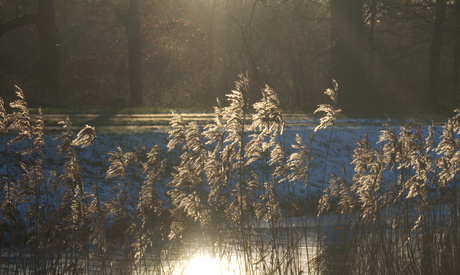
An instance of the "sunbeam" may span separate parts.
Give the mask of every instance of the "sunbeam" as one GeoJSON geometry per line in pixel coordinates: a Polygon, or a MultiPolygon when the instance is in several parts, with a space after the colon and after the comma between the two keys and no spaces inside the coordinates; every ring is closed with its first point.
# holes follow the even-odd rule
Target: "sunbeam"
{"type": "Polygon", "coordinates": [[[186,275],[218,275],[223,274],[222,272],[222,268],[216,259],[214,259],[209,256],[204,256],[206,257],[201,257],[192,259],[189,264],[185,270],[183,274],[186,275]]]}

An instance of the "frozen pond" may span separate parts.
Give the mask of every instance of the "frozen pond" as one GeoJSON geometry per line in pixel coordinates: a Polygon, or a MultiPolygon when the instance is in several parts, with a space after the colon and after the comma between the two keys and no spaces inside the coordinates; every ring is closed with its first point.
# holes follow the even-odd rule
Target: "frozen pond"
{"type": "MultiPolygon", "coordinates": [[[[314,140],[312,144],[312,153],[313,159],[310,170],[310,182],[317,186],[322,186],[324,175],[326,175],[325,184],[329,182],[329,176],[333,173],[339,176],[344,176],[346,171],[347,179],[351,180],[354,168],[351,163],[358,139],[368,134],[371,145],[378,149],[379,135],[384,128],[382,124],[385,119],[342,119],[337,121],[337,125],[314,133],[316,119],[306,121],[300,120],[288,120],[286,128],[280,140],[288,157],[294,150],[291,146],[296,144],[296,134],[299,134],[307,144],[314,134],[314,140]]],[[[180,153],[176,150],[168,152],[167,148],[169,126],[155,126],[141,127],[137,126],[125,127],[118,127],[113,126],[100,130],[96,127],[97,139],[95,145],[83,149],[74,147],[82,168],[83,173],[93,174],[97,173],[97,177],[105,178],[105,173],[110,165],[108,152],[115,151],[119,148],[124,152],[135,151],[144,147],[148,152],[155,145],[160,145],[161,157],[171,159],[170,165],[176,165],[180,153]]],[[[56,148],[62,141],[54,139],[63,131],[51,130],[46,132],[44,156],[46,170],[63,171],[63,166],[66,160],[64,156],[57,156],[56,148]]],[[[8,150],[13,151],[19,151],[28,145],[26,140],[18,144],[11,145],[8,150]]],[[[0,145],[0,151],[5,151],[6,142],[13,137],[2,135],[0,145]]],[[[438,139],[442,132],[442,124],[438,123],[434,127],[434,136],[438,139]]],[[[0,159],[0,175],[6,175],[5,159],[0,159]]],[[[9,167],[9,173],[18,174],[22,173],[22,169],[17,166],[9,167]]],[[[106,198],[111,197],[110,192],[111,186],[100,186],[104,189],[103,194],[106,198]]],[[[422,131],[428,135],[429,120],[423,120],[422,131]]],[[[395,130],[399,133],[402,121],[396,120],[395,130]]],[[[296,186],[296,192],[304,192],[304,186],[296,186]]],[[[86,188],[91,188],[90,183],[85,181],[86,188]]],[[[76,135],[81,127],[77,127],[74,131],[76,135]]],[[[248,133],[245,138],[245,142],[249,141],[248,133]]],[[[165,178],[165,183],[169,180],[165,178]]]]}

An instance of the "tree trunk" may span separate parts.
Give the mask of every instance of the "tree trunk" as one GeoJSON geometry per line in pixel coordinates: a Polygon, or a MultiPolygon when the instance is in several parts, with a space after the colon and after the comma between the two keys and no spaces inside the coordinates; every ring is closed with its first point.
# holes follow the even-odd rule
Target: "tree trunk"
{"type": "Polygon", "coordinates": [[[375,29],[377,10],[377,1],[379,0],[371,0],[369,3],[370,21],[369,37],[368,39],[369,47],[369,51],[368,74],[368,81],[369,93],[371,93],[371,97],[375,94],[374,89],[374,58],[375,42],[374,37],[375,33],[375,29]]]}
{"type": "Polygon", "coordinates": [[[291,103],[291,108],[299,109],[304,108],[307,104],[307,100],[312,98],[308,88],[309,87],[307,78],[309,77],[306,73],[306,50],[307,46],[305,41],[308,41],[307,22],[309,15],[310,17],[309,6],[311,0],[300,0],[294,1],[294,8],[291,15],[294,22],[296,22],[295,29],[298,35],[295,36],[292,44],[290,44],[288,53],[290,61],[290,66],[292,71],[293,87],[293,93],[291,103]]]}
{"type": "Polygon", "coordinates": [[[41,104],[45,106],[59,104],[59,55],[57,39],[55,17],[54,0],[38,0],[38,25],[40,41],[40,53],[41,95],[42,100],[41,104]]]}
{"type": "MultiPolygon", "coordinates": [[[[457,34],[456,41],[455,39],[454,59],[453,70],[452,91],[457,103],[460,103],[460,92],[459,87],[460,67],[460,34],[457,34]]],[[[460,29],[459,27],[459,31],[460,33],[460,29]]]]}
{"type": "Polygon", "coordinates": [[[459,88],[460,66],[460,0],[456,0],[455,3],[455,25],[456,32],[455,36],[454,51],[454,56],[452,84],[452,93],[454,97],[457,104],[460,103],[460,92],[459,88]]]}
{"type": "Polygon", "coordinates": [[[295,54],[293,53],[298,50],[292,48],[289,53],[290,58],[293,81],[293,91],[292,98],[290,106],[291,108],[298,109],[302,108],[306,106],[307,89],[306,80],[307,76],[305,73],[302,51],[295,54]]]}
{"type": "Polygon", "coordinates": [[[439,86],[440,74],[440,62],[442,43],[442,39],[444,30],[444,26],[446,14],[446,0],[436,0],[436,13],[435,26],[433,32],[433,36],[430,55],[431,55],[430,66],[429,84],[429,88],[427,102],[427,106],[436,106],[439,104],[440,84],[439,86]]]}
{"type": "Polygon", "coordinates": [[[140,24],[139,0],[129,0],[129,7],[128,11],[122,18],[122,22],[124,25],[128,43],[129,59],[129,74],[130,96],[130,101],[131,107],[139,107],[143,105],[142,77],[141,58],[140,24]]]}
{"type": "Polygon", "coordinates": [[[364,0],[331,0],[330,3],[332,28],[331,33],[332,46],[331,49],[331,66],[329,72],[329,76],[330,80],[334,79],[338,82],[339,86],[340,99],[339,104],[343,106],[353,105],[359,106],[368,101],[368,97],[366,93],[367,82],[366,78],[364,60],[363,31],[363,10],[364,0]]]}

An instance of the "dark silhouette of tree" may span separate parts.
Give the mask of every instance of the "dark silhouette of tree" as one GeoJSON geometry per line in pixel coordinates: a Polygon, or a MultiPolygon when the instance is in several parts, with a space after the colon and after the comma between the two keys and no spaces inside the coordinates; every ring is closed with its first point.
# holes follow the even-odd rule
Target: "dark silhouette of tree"
{"type": "Polygon", "coordinates": [[[373,73],[374,65],[375,43],[375,33],[378,10],[378,4],[379,0],[367,0],[368,23],[369,27],[367,40],[368,40],[369,51],[368,72],[369,70],[368,77],[369,92],[373,95],[374,89],[374,83],[373,79],[374,79],[373,73]]]}
{"type": "Polygon", "coordinates": [[[442,41],[446,16],[446,8],[447,0],[436,0],[435,8],[436,12],[436,16],[432,39],[430,55],[430,68],[429,85],[429,89],[427,101],[427,105],[436,106],[439,104],[440,85],[439,86],[440,74],[440,62],[442,45],[442,41]]]}
{"type": "Polygon", "coordinates": [[[131,107],[141,107],[143,102],[142,97],[142,84],[141,80],[142,76],[141,57],[140,23],[139,0],[129,0],[129,7],[126,13],[118,15],[124,26],[128,43],[129,59],[129,74],[130,96],[130,101],[131,107]]]}
{"type": "Polygon", "coordinates": [[[103,2],[111,8],[124,27],[128,46],[128,64],[129,86],[129,103],[131,107],[139,107],[143,105],[142,73],[141,53],[140,20],[140,0],[127,0],[118,2],[108,1],[103,2]]]}
{"type": "Polygon", "coordinates": [[[38,0],[38,13],[21,15],[0,25],[0,39],[5,32],[30,24],[35,24],[38,28],[40,40],[40,72],[41,76],[40,80],[41,100],[41,105],[50,105],[59,102],[59,57],[57,37],[57,31],[55,17],[54,0],[38,0]]]}
{"type": "Polygon", "coordinates": [[[40,41],[40,52],[41,56],[40,60],[41,78],[41,82],[42,104],[45,105],[59,103],[59,47],[56,34],[57,32],[55,17],[54,0],[38,0],[38,25],[40,41]]]}
{"type": "Polygon", "coordinates": [[[313,60],[312,56],[319,58],[320,54],[313,52],[311,41],[320,39],[318,37],[314,37],[311,28],[313,20],[315,20],[314,16],[318,16],[318,13],[313,12],[313,5],[311,0],[296,0],[292,1],[292,8],[284,8],[290,10],[287,15],[289,19],[281,19],[287,23],[277,22],[280,25],[286,25],[292,30],[283,32],[284,37],[282,47],[281,51],[285,51],[287,55],[290,67],[289,71],[292,78],[291,103],[288,105],[292,108],[302,108],[311,103],[314,96],[311,90],[311,86],[312,72],[308,67],[309,63],[313,60]]]}
{"type": "Polygon", "coordinates": [[[330,0],[332,30],[331,28],[331,41],[332,42],[331,53],[332,60],[329,72],[329,77],[336,80],[339,84],[340,94],[339,104],[344,106],[349,105],[354,105],[358,106],[362,103],[368,101],[368,97],[366,93],[367,80],[365,70],[363,36],[363,10],[364,0],[330,0]]]}
{"type": "Polygon", "coordinates": [[[456,30],[454,46],[454,59],[452,75],[452,92],[458,104],[460,101],[459,78],[460,76],[460,0],[456,0],[455,3],[454,9],[454,13],[455,23],[454,30],[456,30]]]}

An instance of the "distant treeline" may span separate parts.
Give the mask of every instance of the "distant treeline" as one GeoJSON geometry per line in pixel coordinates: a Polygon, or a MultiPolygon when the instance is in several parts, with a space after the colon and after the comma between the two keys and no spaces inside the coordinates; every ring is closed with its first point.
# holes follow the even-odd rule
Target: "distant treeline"
{"type": "Polygon", "coordinates": [[[23,88],[31,106],[153,107],[157,106],[183,108],[197,107],[212,108],[217,97],[223,99],[226,92],[232,88],[235,75],[247,71],[253,81],[246,97],[253,103],[258,100],[259,91],[266,83],[279,92],[282,107],[299,110],[315,106],[327,100],[321,91],[336,78],[344,96],[338,100],[341,107],[353,111],[376,111],[375,106],[403,106],[410,108],[428,107],[432,110],[439,105],[454,106],[460,102],[459,81],[460,51],[460,5],[459,0],[251,0],[182,0],[168,1],[126,0],[66,1],[62,0],[24,1],[0,0],[0,91],[6,101],[14,98],[14,84],[23,88]]]}

